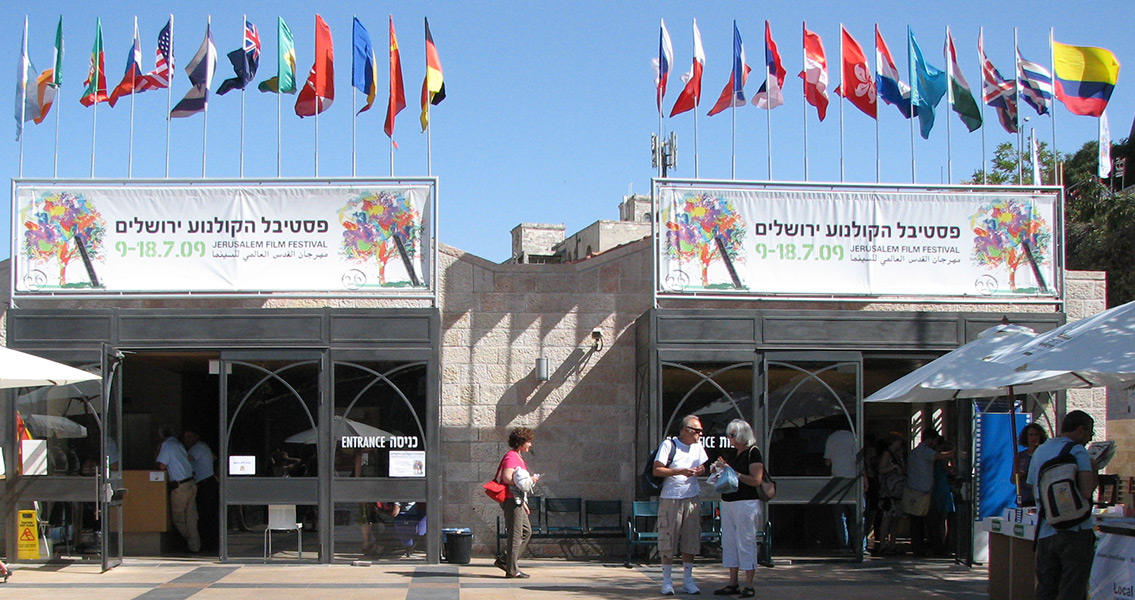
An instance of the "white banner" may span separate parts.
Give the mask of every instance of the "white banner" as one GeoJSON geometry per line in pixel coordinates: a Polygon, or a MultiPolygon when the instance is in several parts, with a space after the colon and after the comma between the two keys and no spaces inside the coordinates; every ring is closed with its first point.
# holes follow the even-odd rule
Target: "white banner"
{"type": "Polygon", "coordinates": [[[1091,600],[1128,600],[1135,597],[1135,536],[1110,533],[1102,533],[1098,540],[1091,571],[1089,587],[1091,600]]]}
{"type": "Polygon", "coordinates": [[[1061,233],[1056,222],[1056,193],[1002,193],[835,191],[723,188],[697,188],[659,185],[659,293],[781,294],[788,295],[987,297],[1010,300],[1055,296],[1058,279],[1055,241],[1061,233]]]}
{"type": "Polygon", "coordinates": [[[197,292],[311,292],[422,291],[431,288],[433,226],[432,221],[432,184],[421,183],[139,186],[126,184],[119,187],[33,184],[16,186],[13,254],[16,293],[197,292]]]}

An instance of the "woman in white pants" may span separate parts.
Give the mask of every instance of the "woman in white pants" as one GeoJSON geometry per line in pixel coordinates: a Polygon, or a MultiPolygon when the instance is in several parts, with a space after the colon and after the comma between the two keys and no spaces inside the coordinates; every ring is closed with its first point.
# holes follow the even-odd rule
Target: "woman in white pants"
{"type": "Polygon", "coordinates": [[[738,595],[742,598],[754,597],[755,593],[753,582],[757,561],[756,537],[759,523],[764,523],[764,507],[757,494],[757,487],[763,482],[764,470],[763,458],[759,449],[755,447],[755,437],[749,424],[742,419],[735,419],[728,424],[726,432],[731,444],[736,450],[736,455],[727,463],[721,456],[717,461],[719,468],[727,464],[738,473],[738,491],[721,495],[722,563],[729,571],[729,585],[715,591],[714,595],[738,595]],[[739,585],[739,571],[744,571],[744,588],[739,585]]]}

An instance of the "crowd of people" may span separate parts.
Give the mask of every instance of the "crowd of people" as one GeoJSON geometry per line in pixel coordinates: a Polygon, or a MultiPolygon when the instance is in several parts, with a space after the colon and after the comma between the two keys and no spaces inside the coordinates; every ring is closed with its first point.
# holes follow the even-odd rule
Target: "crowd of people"
{"type": "MultiPolygon", "coordinates": [[[[683,417],[678,435],[664,440],[654,455],[653,475],[663,480],[658,503],[658,549],[662,565],[662,595],[701,593],[693,577],[694,559],[701,547],[700,476],[729,467],[737,474],[735,490],[721,493],[720,511],[722,564],[728,571],[728,584],[712,592],[717,595],[755,596],[754,577],[759,562],[757,539],[767,520],[767,508],[757,491],[768,475],[751,426],[740,418],[728,423],[725,433],[733,450],[711,462],[701,441],[705,432],[697,415],[683,417]],[[674,557],[682,560],[681,588],[675,588],[674,557]]],[[[896,431],[878,440],[869,435],[863,451],[856,451],[854,433],[844,428],[832,432],[825,445],[824,458],[833,478],[864,480],[865,500],[862,527],[856,527],[854,506],[835,504],[832,510],[842,551],[854,551],[852,543],[862,543],[874,555],[897,555],[907,552],[895,539],[902,520],[908,521],[911,552],[917,556],[949,557],[955,535],[951,524],[956,513],[957,451],[953,442],[932,429],[923,430],[919,444],[907,453],[908,442],[896,431]]],[[[508,533],[505,553],[494,562],[508,578],[529,577],[517,565],[532,534],[527,499],[541,475],[530,474],[522,454],[531,450],[536,433],[522,426],[511,431],[508,451],[501,459],[494,480],[508,487],[507,497],[500,503],[508,533]]],[[[1095,486],[1094,468],[1083,446],[1091,439],[1093,422],[1083,411],[1072,411],[1062,425],[1062,436],[1049,441],[1042,427],[1032,423],[1021,431],[1019,442],[1025,449],[1014,459],[1012,480],[1022,506],[1031,505],[1041,463],[1056,454],[1065,444],[1074,444],[1082,478],[1081,494],[1089,499],[1095,486]]],[[[1071,530],[1055,530],[1042,519],[1037,554],[1038,598],[1077,597],[1075,590],[1085,590],[1091,563],[1091,521],[1071,530]]]]}

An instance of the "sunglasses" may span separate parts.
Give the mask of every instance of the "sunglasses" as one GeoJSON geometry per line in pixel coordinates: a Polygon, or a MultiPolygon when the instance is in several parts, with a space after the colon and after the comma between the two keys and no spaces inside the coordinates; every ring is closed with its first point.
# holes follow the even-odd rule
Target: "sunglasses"
{"type": "Polygon", "coordinates": [[[686,429],[696,434],[701,434],[703,433],[703,429],[686,426],[686,429]]]}

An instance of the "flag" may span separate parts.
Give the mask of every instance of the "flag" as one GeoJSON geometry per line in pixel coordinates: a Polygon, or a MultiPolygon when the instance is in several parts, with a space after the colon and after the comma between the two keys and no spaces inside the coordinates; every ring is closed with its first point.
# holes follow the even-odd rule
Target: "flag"
{"type": "Polygon", "coordinates": [[[1018,107],[1015,81],[1008,81],[1003,78],[985,54],[983,42],[983,30],[979,34],[978,48],[982,64],[983,88],[983,100],[985,104],[995,108],[1002,127],[1009,133],[1014,134],[1018,132],[1017,121],[1017,115],[1018,107]]]}
{"type": "Polygon", "coordinates": [[[1105,111],[1101,111],[1099,118],[1099,142],[1098,146],[1099,158],[1098,174],[1101,179],[1110,177],[1112,169],[1111,148],[1111,142],[1108,119],[1105,111]]]}
{"type": "Polygon", "coordinates": [[[438,105],[445,98],[445,90],[442,69],[439,56],[428,25],[428,19],[425,19],[426,74],[422,84],[420,121],[423,133],[429,126],[429,105],[438,105]]]}
{"type": "Polygon", "coordinates": [[[17,123],[16,142],[21,139],[24,123],[26,121],[35,119],[39,117],[40,108],[35,96],[36,80],[35,69],[28,56],[26,35],[26,18],[25,20],[25,29],[22,40],[20,58],[18,64],[14,116],[17,123]]]}
{"type": "Polygon", "coordinates": [[[1017,47],[1016,51],[1017,63],[1017,73],[1022,99],[1036,110],[1039,116],[1048,113],[1048,105],[1052,97],[1053,90],[1052,77],[1048,70],[1042,66],[1024,59],[1017,47]]]}
{"type": "Polygon", "coordinates": [[[395,126],[395,119],[397,114],[406,107],[406,103],[400,55],[392,19],[392,15],[389,15],[389,62],[390,78],[388,106],[384,131],[392,139],[395,126]]]}
{"type": "Polygon", "coordinates": [[[889,104],[896,106],[906,119],[911,118],[910,87],[902,82],[894,60],[876,24],[875,31],[876,61],[876,90],[879,98],[889,104]]]}
{"type": "Polygon", "coordinates": [[[353,23],[353,49],[352,72],[352,85],[367,96],[367,103],[359,112],[360,114],[372,107],[377,91],[377,59],[368,32],[356,17],[353,23]]]}
{"type": "Polygon", "coordinates": [[[54,55],[51,86],[54,88],[60,87],[62,83],[62,70],[64,55],[64,47],[62,15],[58,22],[54,50],[54,55]]]}
{"type": "Polygon", "coordinates": [[[224,80],[217,90],[217,95],[222,95],[234,89],[244,90],[253,79],[258,68],[261,46],[257,28],[251,22],[246,20],[242,48],[229,52],[227,56],[234,69],[235,77],[224,80]]]}
{"type": "Polygon", "coordinates": [[[816,107],[820,122],[825,118],[828,101],[827,87],[828,83],[828,77],[825,54],[822,41],[819,35],[808,30],[805,23],[803,28],[804,60],[804,69],[798,76],[804,80],[805,99],[808,103],[816,107]]]}
{"type": "Polygon", "coordinates": [[[332,103],[334,99],[334,72],[332,36],[329,27],[318,13],[316,19],[315,52],[315,59],[306,82],[300,91],[295,106],[295,112],[299,117],[313,116],[326,110],[332,103]]]}
{"type": "Polygon", "coordinates": [[[52,105],[58,89],[54,84],[54,69],[48,69],[41,72],[36,81],[35,94],[35,100],[38,107],[38,116],[33,117],[32,121],[36,124],[42,123],[47,116],[52,105]]]}
{"type": "Polygon", "coordinates": [[[262,92],[283,93],[296,93],[296,58],[292,34],[283,19],[278,17],[277,53],[278,58],[276,75],[260,83],[257,88],[262,92]]]}
{"type": "Polygon", "coordinates": [[[665,26],[664,20],[661,20],[659,50],[659,54],[658,58],[653,60],[655,70],[656,100],[658,110],[660,115],[663,115],[662,104],[665,94],[668,81],[668,77],[673,60],[673,48],[670,36],[665,26]]]}
{"type": "Polygon", "coordinates": [[[155,89],[164,89],[168,87],[172,78],[174,66],[171,52],[172,18],[162,29],[159,33],[155,55],[155,69],[145,74],[142,81],[136,83],[135,90],[137,92],[155,89]]]}
{"type": "Polygon", "coordinates": [[[1088,116],[1101,116],[1107,105],[1117,81],[1120,65],[1114,54],[1103,48],[1073,46],[1053,42],[1054,72],[1054,85],[1056,97],[1074,114],[1088,116]]]}
{"type": "Polygon", "coordinates": [[[86,87],[80,100],[81,104],[88,107],[100,102],[108,101],[105,76],[105,60],[103,49],[101,26],[101,20],[96,19],[96,36],[91,55],[87,80],[83,83],[86,87]]]}
{"type": "Polygon", "coordinates": [[[700,34],[695,18],[693,22],[694,54],[691,70],[682,76],[685,86],[676,101],[670,113],[670,117],[693,109],[700,104],[702,76],[705,62],[705,57],[700,34]]]}
{"type": "Polygon", "coordinates": [[[135,20],[133,44],[129,52],[124,75],[122,80],[112,91],[109,97],[108,101],[111,107],[114,107],[119,97],[127,95],[133,94],[143,77],[140,66],[141,56],[140,40],[138,34],[137,23],[135,20]]]}
{"type": "Polygon", "coordinates": [[[204,112],[207,108],[208,95],[217,62],[216,50],[209,25],[207,25],[206,34],[198,51],[186,66],[185,70],[193,87],[187,93],[183,99],[175,105],[171,111],[170,116],[174,118],[181,118],[204,112]]]}
{"type": "Polygon", "coordinates": [[[845,98],[867,115],[873,118],[877,118],[877,108],[876,85],[873,75],[862,47],[841,25],[841,51],[842,57],[841,84],[834,91],[845,98]],[[850,92],[844,88],[850,86],[850,92]]]}
{"type": "Polygon", "coordinates": [[[909,58],[912,72],[911,99],[912,106],[919,118],[920,124],[920,132],[923,138],[927,140],[934,123],[936,107],[947,93],[948,84],[946,73],[926,62],[909,26],[908,28],[909,50],[909,58]]]}
{"type": "Polygon", "coordinates": [[[982,116],[981,111],[958,65],[955,46],[948,26],[945,51],[949,80],[949,102],[952,108],[971,133],[982,126],[982,116]]]}
{"type": "Polygon", "coordinates": [[[782,64],[776,44],[772,38],[770,24],[766,19],[765,28],[765,53],[766,79],[754,97],[752,103],[760,108],[770,109],[783,105],[784,101],[782,92],[786,75],[786,71],[782,64]]]}
{"type": "Polygon", "coordinates": [[[752,69],[746,64],[744,48],[735,20],[733,26],[733,65],[731,75],[718,100],[707,115],[712,116],[721,112],[727,108],[731,107],[743,106],[746,102],[744,97],[743,88],[752,69]]]}

